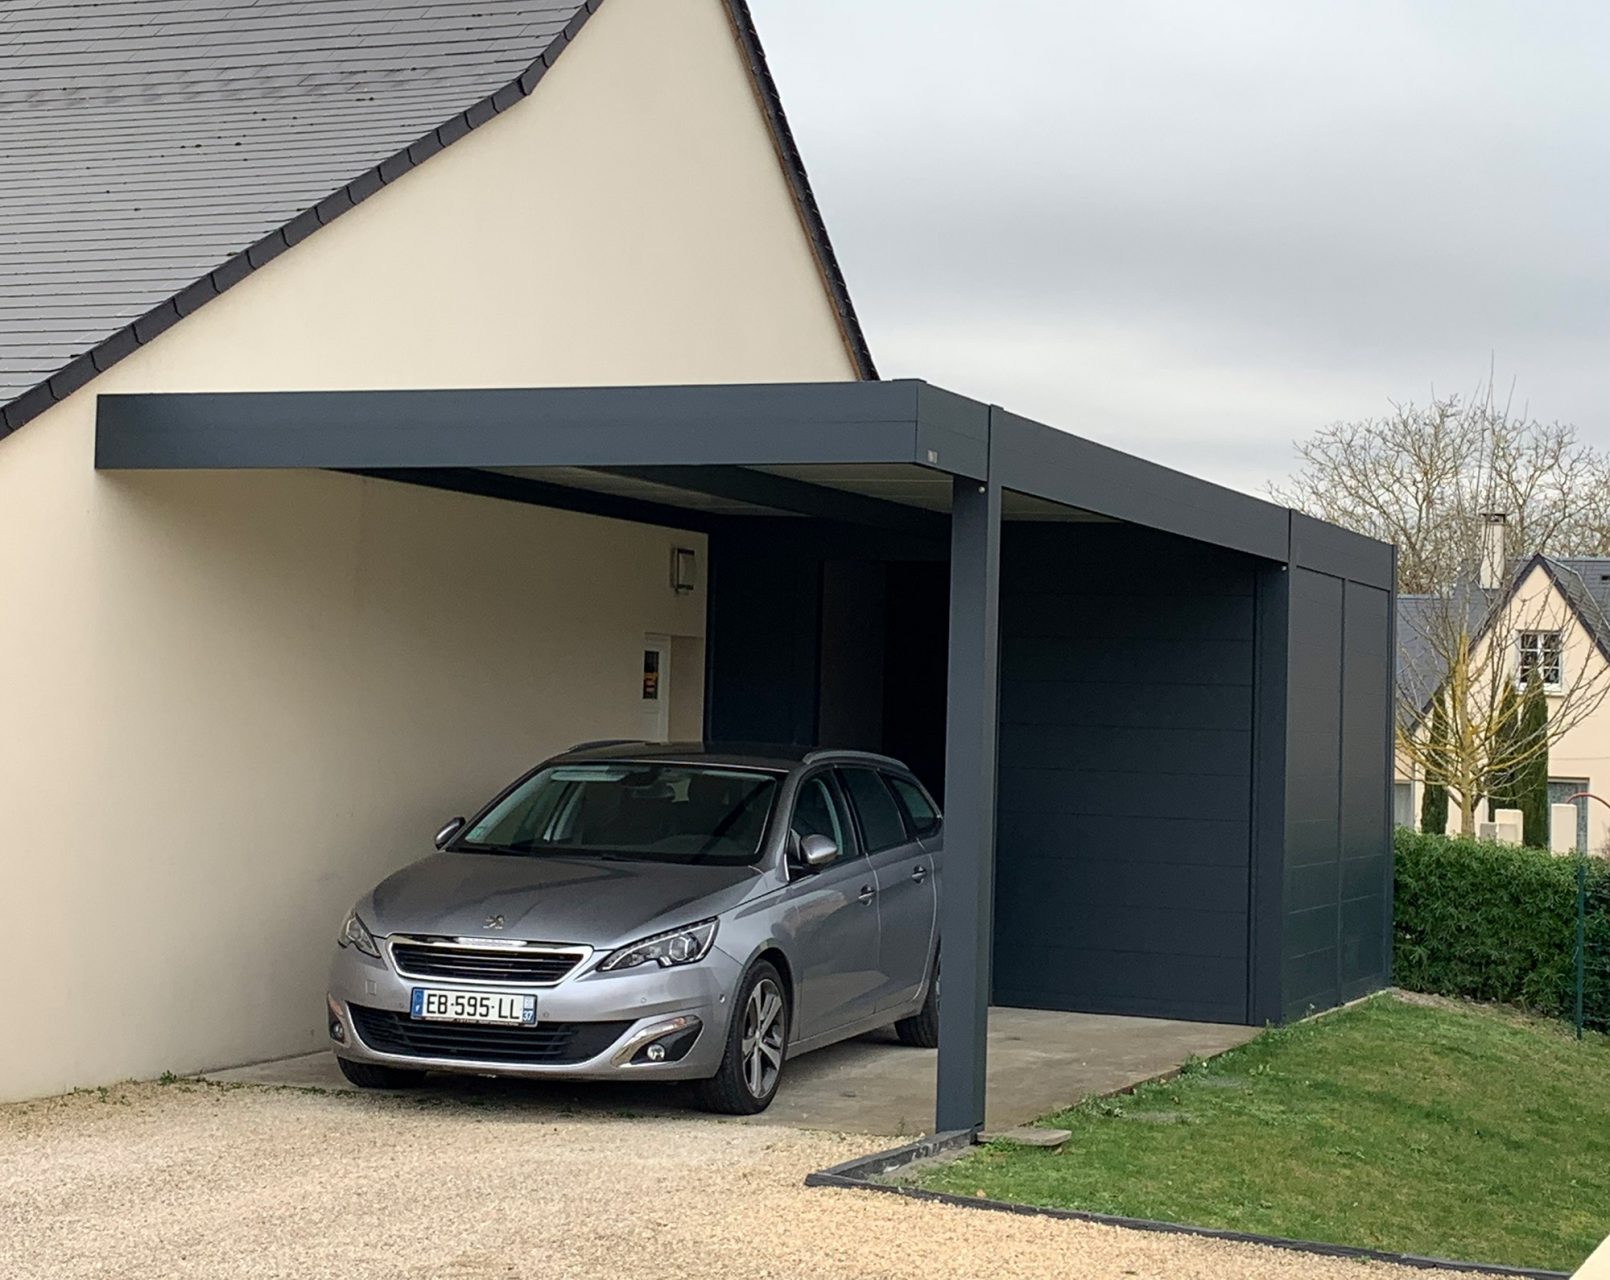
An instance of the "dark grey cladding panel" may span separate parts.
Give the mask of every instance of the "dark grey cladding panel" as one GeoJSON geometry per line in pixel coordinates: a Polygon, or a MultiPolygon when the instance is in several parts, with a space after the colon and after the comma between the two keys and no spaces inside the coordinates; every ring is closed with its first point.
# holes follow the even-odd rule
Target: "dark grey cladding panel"
{"type": "Polygon", "coordinates": [[[1225,993],[1235,991],[1244,979],[1246,961],[1244,956],[1211,956],[1085,948],[1070,944],[1032,944],[1006,956],[997,953],[994,998],[1000,1005],[1236,1023],[1244,1021],[1244,1002],[1225,993]]]}
{"type": "Polygon", "coordinates": [[[1047,759],[1060,759],[1065,765],[1083,771],[1147,772],[1161,756],[1177,769],[1202,776],[1246,777],[1250,771],[1251,733],[1247,730],[1175,729],[1133,725],[1105,726],[1099,735],[1091,735],[1083,725],[1035,724],[1017,723],[999,758],[1003,767],[1037,767],[1047,759]]]}
{"type": "Polygon", "coordinates": [[[1392,888],[1390,798],[1383,776],[1392,710],[1391,597],[1387,591],[1351,582],[1346,586],[1340,806],[1340,872],[1337,892],[1340,900],[1339,965],[1343,999],[1389,980],[1388,934],[1381,921],[1390,916],[1392,888]]]}
{"type": "Polygon", "coordinates": [[[1294,937],[1310,937],[1316,944],[1315,949],[1287,955],[1284,965],[1284,979],[1288,990],[1301,994],[1287,997],[1283,1013],[1285,1019],[1298,1019],[1316,1010],[1332,1007],[1342,999],[1336,980],[1336,949],[1334,943],[1336,916],[1333,908],[1306,913],[1313,927],[1295,930],[1294,937]]]}
{"type": "MultiPolygon", "coordinates": [[[[1066,815],[1193,817],[1233,821],[1247,816],[1246,779],[1170,771],[1170,767],[1185,764],[1160,754],[1151,768],[1142,771],[1090,770],[1075,768],[1000,768],[999,803],[1002,813],[1036,813],[1053,822],[1066,815]]],[[[1009,728],[1003,725],[1003,736],[1010,736],[1009,728]]]]}
{"type": "MultiPolygon", "coordinates": [[[[1086,875],[1072,874],[1065,865],[1049,864],[1026,867],[1028,873],[997,885],[997,910],[1009,915],[1025,937],[1044,945],[1075,946],[1083,950],[1119,953],[1181,955],[1197,958],[1244,957],[1246,946],[1244,879],[1239,880],[1243,900],[1226,910],[1215,910],[1200,901],[1159,905],[1156,900],[1126,903],[1118,879],[1104,868],[1092,868],[1086,875]],[[1067,929],[1061,884],[1099,894],[1103,907],[1081,919],[1078,930],[1067,929]],[[1052,873],[1059,878],[1059,893],[1045,893],[1041,887],[1052,873]]],[[[1220,873],[1221,882],[1230,890],[1237,886],[1235,873],[1220,873]]]]}
{"type": "Polygon", "coordinates": [[[1058,679],[1045,681],[1016,680],[1003,685],[1001,703],[1002,721],[1023,725],[1083,726],[1091,728],[1124,727],[1245,731],[1251,719],[1246,692],[1240,685],[1170,684],[1128,684],[1058,679]]]}
{"type": "Polygon", "coordinates": [[[1005,488],[1276,561],[1286,560],[1290,541],[1287,509],[1054,429],[996,407],[992,414],[998,477],[1005,488]]]}
{"type": "Polygon", "coordinates": [[[1255,559],[1157,531],[1121,525],[1012,525],[1003,540],[1002,675],[995,964],[997,1001],[1050,1007],[1240,1021],[1247,1015],[1255,559]]]}
{"type": "MultiPolygon", "coordinates": [[[[1013,877],[1014,892],[1023,894],[1019,922],[1032,922],[1038,918],[1040,897],[1035,884],[1049,880],[1063,881],[1067,892],[1123,908],[1150,912],[1156,906],[1158,878],[1166,876],[1193,905],[1191,916],[1201,913],[1204,919],[1225,913],[1244,917],[1247,904],[1248,880],[1245,853],[1245,824],[1235,824],[1243,855],[1227,866],[1212,862],[1159,862],[1136,856],[1122,843],[1112,847],[1108,856],[1081,856],[1061,848],[1037,857],[1021,846],[1014,849],[1014,857],[1022,859],[1026,875],[1013,877]]],[[[1217,953],[1242,954],[1246,938],[1227,938],[1213,924],[1211,933],[1203,936],[1202,945],[1217,953]]],[[[1060,921],[1049,920],[1044,931],[1054,934],[1060,932],[1060,921]]],[[[1082,934],[1082,940],[1093,945],[1100,932],[1082,934]]],[[[1188,930],[1208,926],[1189,922],[1188,930]]]]}
{"type": "Polygon", "coordinates": [[[1245,641],[1253,638],[1253,622],[1245,605],[1245,589],[1222,596],[1202,594],[1203,582],[1192,579],[1193,609],[1182,612],[1165,591],[1144,597],[1129,593],[1099,593],[1088,588],[1076,594],[1003,593],[1001,612],[1012,615],[1018,635],[1074,637],[1090,634],[1093,618],[1099,618],[1101,635],[1114,639],[1144,638],[1165,634],[1182,640],[1245,641]]]}
{"type": "Polygon", "coordinates": [[[746,742],[815,743],[817,739],[817,696],[820,648],[821,564],[814,556],[779,554],[763,540],[719,532],[709,540],[707,661],[711,675],[706,692],[706,733],[712,740],[746,742]]]}
{"type": "Polygon", "coordinates": [[[1151,868],[1153,877],[1170,874],[1169,869],[1197,867],[1244,869],[1247,863],[1247,824],[1238,820],[1215,820],[1197,816],[1176,818],[1153,815],[1069,815],[1056,825],[1043,822],[1037,813],[1000,813],[997,833],[1002,846],[1012,848],[1014,857],[1076,861],[1087,855],[1097,863],[1117,857],[1127,866],[1151,868]]]}
{"type": "Polygon", "coordinates": [[[1343,901],[1371,898],[1378,899],[1390,892],[1392,867],[1390,852],[1378,848],[1374,853],[1345,859],[1341,867],[1340,893],[1343,901]]]}
{"type": "Polygon", "coordinates": [[[1291,514],[1291,560],[1293,564],[1389,591],[1393,584],[1392,546],[1297,512],[1291,514]]]}
{"type": "Polygon", "coordinates": [[[1037,681],[1103,682],[1111,679],[1114,656],[1131,665],[1136,684],[1146,679],[1170,685],[1225,684],[1247,685],[1251,683],[1250,640],[1190,640],[1133,637],[1121,640],[1101,635],[1098,628],[1082,636],[1024,636],[1016,638],[1001,660],[1004,678],[1037,681]]]}
{"type": "Polygon", "coordinates": [[[1327,572],[1295,567],[1290,574],[1290,645],[1287,693],[1288,757],[1285,791],[1287,848],[1283,885],[1283,1013],[1290,1018],[1384,985],[1389,979],[1388,928],[1391,906],[1390,814],[1386,772],[1391,711],[1391,599],[1389,591],[1331,575],[1364,572],[1368,567],[1334,561],[1327,572]]]}
{"type": "Polygon", "coordinates": [[[1306,862],[1288,866],[1286,870],[1283,899],[1287,911],[1298,915],[1320,908],[1332,908],[1337,903],[1339,870],[1335,858],[1306,862]]]}
{"type": "Polygon", "coordinates": [[[1390,897],[1374,896],[1342,902],[1339,907],[1339,944],[1338,965],[1341,977],[1339,999],[1345,1001],[1389,985],[1391,978],[1387,936],[1382,927],[1383,913],[1390,918],[1390,897]]]}

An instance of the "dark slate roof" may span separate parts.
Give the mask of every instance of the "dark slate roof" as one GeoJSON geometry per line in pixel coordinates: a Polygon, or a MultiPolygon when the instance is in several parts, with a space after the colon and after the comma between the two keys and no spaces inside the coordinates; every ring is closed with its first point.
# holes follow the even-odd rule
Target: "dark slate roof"
{"type": "MultiPolygon", "coordinates": [[[[254,269],[529,93],[602,0],[10,0],[0,7],[0,436],[20,425],[254,269]]],[[[786,171],[863,376],[876,376],[743,0],[726,0],[786,171]]]]}
{"type": "Polygon", "coordinates": [[[1558,570],[1557,578],[1563,590],[1597,633],[1602,642],[1610,642],[1610,558],[1571,557],[1567,558],[1551,558],[1551,562],[1558,570]]]}
{"type": "Polygon", "coordinates": [[[1440,598],[1426,595],[1399,595],[1397,599],[1397,680],[1402,698],[1410,705],[1423,708],[1429,703],[1444,674],[1443,665],[1427,635],[1445,604],[1440,598]]]}

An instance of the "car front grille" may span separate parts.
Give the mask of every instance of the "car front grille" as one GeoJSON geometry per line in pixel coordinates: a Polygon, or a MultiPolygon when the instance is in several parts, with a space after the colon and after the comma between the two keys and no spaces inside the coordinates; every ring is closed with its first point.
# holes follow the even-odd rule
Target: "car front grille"
{"type": "Polygon", "coordinates": [[[415,1020],[406,1013],[351,1005],[350,1010],[355,1031],[364,1044],[378,1052],[445,1060],[526,1064],[565,1064],[585,1062],[608,1049],[633,1024],[629,1021],[541,1023],[531,1027],[477,1025],[415,1020]]]}
{"type": "Polygon", "coordinates": [[[391,943],[391,954],[399,973],[406,977],[429,978],[523,984],[553,985],[571,973],[589,955],[586,948],[565,948],[536,945],[504,948],[477,948],[454,943],[396,940],[391,943]]]}

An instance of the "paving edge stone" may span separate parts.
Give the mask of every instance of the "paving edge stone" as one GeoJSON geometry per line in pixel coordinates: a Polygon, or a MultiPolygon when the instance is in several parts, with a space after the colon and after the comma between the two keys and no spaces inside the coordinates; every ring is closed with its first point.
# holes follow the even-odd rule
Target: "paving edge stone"
{"type": "Polygon", "coordinates": [[[882,1180],[912,1164],[955,1153],[975,1143],[974,1131],[964,1130],[937,1134],[888,1150],[857,1158],[805,1176],[804,1185],[878,1191],[910,1198],[977,1210],[1080,1221],[1135,1230],[1188,1235],[1326,1256],[1370,1260],[1419,1269],[1453,1271],[1536,1280],[1571,1280],[1569,1272],[1463,1261],[1322,1242],[1309,1241],[1076,1210],[1044,1207],[926,1190],[906,1184],[882,1180]]]}

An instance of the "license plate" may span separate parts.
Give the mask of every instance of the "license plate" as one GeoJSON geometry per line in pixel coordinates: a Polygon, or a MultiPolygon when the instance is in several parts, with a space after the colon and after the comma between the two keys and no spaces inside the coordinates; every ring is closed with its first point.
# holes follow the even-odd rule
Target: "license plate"
{"type": "Polygon", "coordinates": [[[503,1025],[534,1025],[536,1021],[536,997],[530,994],[499,992],[469,992],[458,990],[415,987],[412,992],[410,1013],[413,1019],[503,1025]]]}

